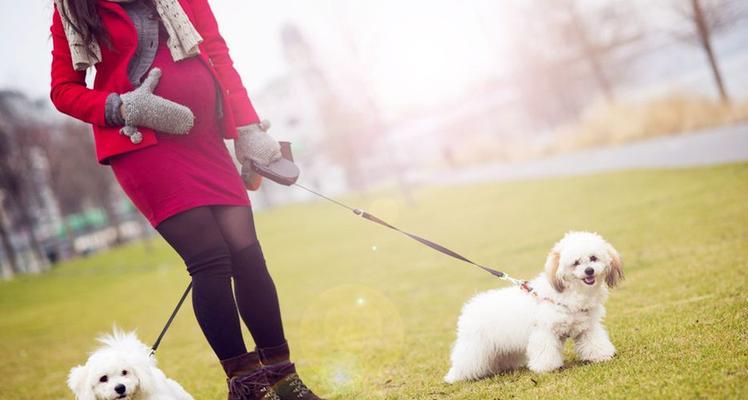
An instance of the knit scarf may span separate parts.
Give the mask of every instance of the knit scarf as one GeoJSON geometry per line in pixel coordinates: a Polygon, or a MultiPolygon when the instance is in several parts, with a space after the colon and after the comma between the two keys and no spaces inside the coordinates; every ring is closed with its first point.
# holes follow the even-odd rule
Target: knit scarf
{"type": "MultiPolygon", "coordinates": [[[[161,20],[169,35],[167,45],[175,62],[200,54],[198,46],[203,40],[190,21],[181,6],[178,0],[153,0],[161,20]]],[[[74,70],[84,70],[101,61],[101,50],[99,44],[94,40],[87,51],[82,37],[65,18],[62,18],[64,30],[69,44],[74,70]]],[[[70,15],[67,4],[69,0],[55,0],[55,4],[60,12],[64,10],[66,15],[70,15]]]]}

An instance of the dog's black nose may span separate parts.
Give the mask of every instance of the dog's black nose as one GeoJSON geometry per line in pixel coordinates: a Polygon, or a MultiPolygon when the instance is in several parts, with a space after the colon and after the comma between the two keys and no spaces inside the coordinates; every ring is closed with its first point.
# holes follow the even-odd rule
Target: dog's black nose
{"type": "Polygon", "coordinates": [[[126,390],[126,389],[125,385],[121,384],[117,384],[114,389],[118,394],[124,394],[126,390]]]}
{"type": "Polygon", "coordinates": [[[585,272],[586,274],[592,276],[590,275],[594,275],[594,268],[590,267],[587,267],[585,270],[585,272]]]}

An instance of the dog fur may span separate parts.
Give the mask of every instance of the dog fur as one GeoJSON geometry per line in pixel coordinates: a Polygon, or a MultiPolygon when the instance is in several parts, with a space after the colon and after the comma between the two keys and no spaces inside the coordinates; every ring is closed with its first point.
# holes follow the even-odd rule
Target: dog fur
{"type": "Polygon", "coordinates": [[[617,251],[598,234],[587,232],[569,232],[553,248],[547,257],[545,271],[528,284],[539,296],[534,296],[517,287],[493,290],[478,294],[464,305],[457,326],[457,339],[451,351],[451,368],[444,378],[447,383],[478,379],[525,366],[537,373],[555,371],[563,366],[563,345],[567,339],[573,339],[577,356],[583,361],[598,362],[610,360],[616,351],[602,322],[605,312],[604,303],[608,296],[608,288],[612,288],[623,278],[621,258],[617,251]]]}
{"type": "Polygon", "coordinates": [[[97,340],[104,345],[92,353],[86,363],[72,368],[68,378],[68,385],[78,400],[193,400],[192,396],[187,393],[177,382],[166,377],[164,373],[156,367],[156,359],[150,356],[150,349],[138,339],[134,332],[125,333],[115,328],[113,334],[105,335],[97,340]]]}

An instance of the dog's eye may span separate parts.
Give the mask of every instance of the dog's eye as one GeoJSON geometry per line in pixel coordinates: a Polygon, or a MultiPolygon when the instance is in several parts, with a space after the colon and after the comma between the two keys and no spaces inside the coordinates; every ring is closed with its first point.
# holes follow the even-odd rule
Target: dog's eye
{"type": "Polygon", "coordinates": [[[127,370],[123,370],[122,373],[123,376],[127,375],[128,371],[127,373],[127,370]]]}
{"type": "Polygon", "coordinates": [[[596,256],[595,257],[594,255],[590,257],[590,261],[592,262],[596,262],[598,260],[596,256]]]}
{"type": "Polygon", "coordinates": [[[574,265],[575,267],[580,265],[580,261],[578,260],[577,260],[573,263],[573,267],[574,265]]]}
{"type": "Polygon", "coordinates": [[[108,381],[108,377],[105,375],[100,377],[99,382],[100,382],[104,383],[108,381]]]}

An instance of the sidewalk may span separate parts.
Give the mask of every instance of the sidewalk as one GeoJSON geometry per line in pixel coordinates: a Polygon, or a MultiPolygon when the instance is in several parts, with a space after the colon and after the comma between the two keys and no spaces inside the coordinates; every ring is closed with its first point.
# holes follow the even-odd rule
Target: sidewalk
{"type": "Polygon", "coordinates": [[[496,163],[436,174],[422,175],[418,180],[424,183],[447,184],[459,184],[494,181],[517,180],[531,178],[577,175],[608,171],[643,168],[672,168],[721,164],[748,160],[748,124],[739,124],[680,135],[662,137],[609,148],[586,150],[554,156],[546,159],[515,163],[496,163]]]}

